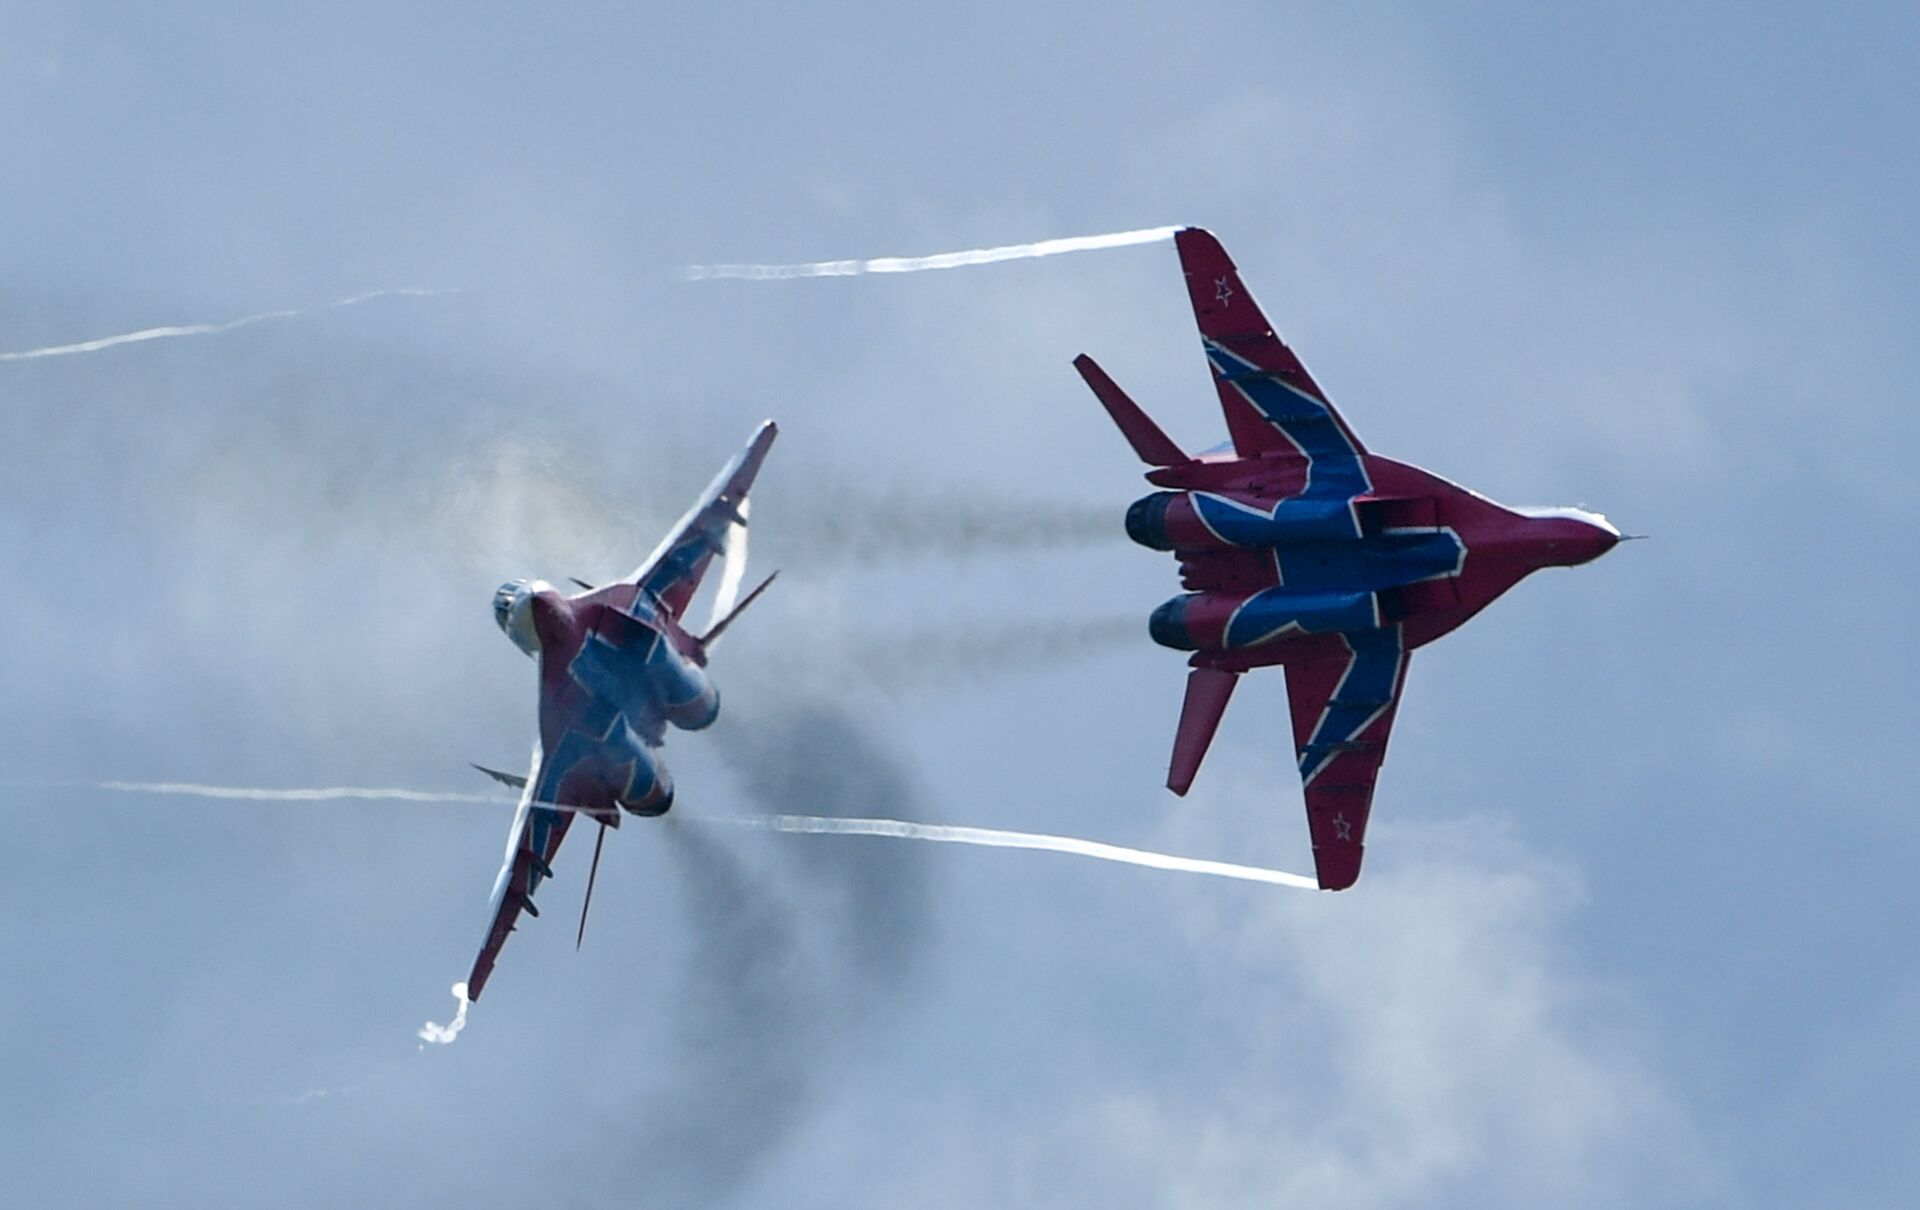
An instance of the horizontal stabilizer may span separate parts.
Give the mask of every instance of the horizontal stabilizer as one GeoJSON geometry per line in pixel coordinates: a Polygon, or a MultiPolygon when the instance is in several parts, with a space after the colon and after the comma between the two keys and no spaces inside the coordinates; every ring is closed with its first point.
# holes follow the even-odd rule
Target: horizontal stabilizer
{"type": "Polygon", "coordinates": [[[1238,673],[1211,668],[1194,668],[1189,677],[1168,775],[1168,788],[1178,795],[1186,795],[1206,754],[1238,680],[1238,673]]]}
{"type": "Polygon", "coordinates": [[[501,783],[512,788],[521,789],[527,785],[527,777],[493,769],[473,763],[472,767],[501,783]]]}
{"type": "Polygon", "coordinates": [[[1142,461],[1153,467],[1166,467],[1192,461],[1127,394],[1089,356],[1082,354],[1073,363],[1142,461]]]}

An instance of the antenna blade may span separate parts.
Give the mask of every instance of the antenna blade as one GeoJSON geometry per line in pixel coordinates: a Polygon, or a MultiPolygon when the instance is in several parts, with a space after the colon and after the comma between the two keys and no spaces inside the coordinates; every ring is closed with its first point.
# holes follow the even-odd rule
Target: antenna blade
{"type": "Polygon", "coordinates": [[[592,860],[576,938],[576,951],[583,945],[584,931],[601,853],[608,827],[605,823],[601,823],[592,860]]]}
{"type": "Polygon", "coordinates": [[[773,582],[780,573],[777,569],[749,593],[723,617],[718,618],[713,626],[698,639],[704,660],[704,653],[713,646],[725,631],[773,582]]]}

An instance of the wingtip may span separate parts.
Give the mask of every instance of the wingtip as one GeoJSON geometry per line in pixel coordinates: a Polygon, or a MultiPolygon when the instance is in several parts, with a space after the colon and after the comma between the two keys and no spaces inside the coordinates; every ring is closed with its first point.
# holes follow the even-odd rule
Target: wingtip
{"type": "Polygon", "coordinates": [[[1363,845],[1331,847],[1317,847],[1314,852],[1317,879],[1321,890],[1331,892],[1343,891],[1352,887],[1358,880],[1364,853],[1363,845]]]}
{"type": "Polygon", "coordinates": [[[1219,238],[1207,228],[1196,226],[1181,228],[1175,235],[1176,248],[1184,258],[1194,252],[1216,253],[1225,263],[1225,268],[1232,271],[1235,267],[1219,238]]]}

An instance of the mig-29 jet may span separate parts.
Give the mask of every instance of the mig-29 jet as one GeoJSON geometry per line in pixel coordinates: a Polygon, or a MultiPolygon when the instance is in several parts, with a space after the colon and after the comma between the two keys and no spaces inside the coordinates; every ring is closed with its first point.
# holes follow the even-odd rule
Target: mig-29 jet
{"type": "Polygon", "coordinates": [[[1161,490],[1136,501],[1126,513],[1126,532],[1136,543],[1177,556],[1186,593],[1154,609],[1148,627],[1156,643],[1193,654],[1167,785],[1182,796],[1190,787],[1241,673],[1256,666],[1285,665],[1297,767],[1302,780],[1318,881],[1323,890],[1342,890],[1357,881],[1375,784],[1412,650],[1458,627],[1533,570],[1586,563],[1611,549],[1622,536],[1604,517],[1575,508],[1515,510],[1415,467],[1368,452],[1263,314],[1218,241],[1205,230],[1188,227],[1174,237],[1231,442],[1217,451],[1189,457],[1084,354],[1074,364],[1149,470],[1145,478],[1161,490]]]}
{"type": "Polygon", "coordinates": [[[538,741],[527,777],[480,767],[483,772],[521,791],[503,863],[492,892],[490,926],[466,984],[468,998],[478,1000],[503,945],[522,914],[538,917],[533,893],[553,873],[552,862],[576,815],[586,815],[600,825],[580,916],[580,943],[606,829],[619,826],[622,810],[641,816],[662,816],[674,802],[673,781],[656,754],[669,725],[686,730],[704,729],[716,719],[720,701],[705,669],[709,650],[729,624],[772,582],[772,575],[741,600],[749,490],[778,430],[769,420],[728,464],[642,566],[620,583],[566,595],[543,581],[511,581],[495,592],[495,621],[513,642],[539,664],[538,741]],[[682,627],[682,616],[716,554],[725,562],[710,625],[698,638],[682,627]]]}

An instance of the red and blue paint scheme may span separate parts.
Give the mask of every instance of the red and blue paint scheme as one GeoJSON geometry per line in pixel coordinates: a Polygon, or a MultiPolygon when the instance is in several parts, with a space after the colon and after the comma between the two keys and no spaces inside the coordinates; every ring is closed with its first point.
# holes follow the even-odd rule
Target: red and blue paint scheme
{"type": "Polygon", "coordinates": [[[1374,788],[1412,650],[1455,629],[1535,569],[1584,563],[1610,550],[1622,535],[1601,516],[1576,509],[1513,509],[1415,467],[1369,452],[1259,309],[1218,240],[1191,227],[1174,237],[1231,441],[1228,448],[1194,457],[1187,456],[1088,356],[1076,359],[1077,368],[1145,464],[1157,491],[1129,507],[1125,529],[1136,543],[1177,556],[1185,592],[1152,611],[1149,634],[1162,645],[1194,653],[1167,782],[1177,795],[1189,789],[1241,673],[1253,667],[1284,665],[1318,880],[1323,889],[1342,890],[1357,881],[1374,788]]]}
{"type": "Polygon", "coordinates": [[[478,1000],[503,945],[522,914],[538,917],[533,894],[552,873],[552,862],[575,817],[585,815],[600,825],[581,915],[581,937],[606,830],[619,825],[622,812],[656,817],[669,811],[675,794],[672,779],[657,754],[669,727],[699,731],[719,715],[719,694],[706,673],[708,651],[724,630],[771,582],[772,576],[735,604],[743,564],[749,490],[778,431],[769,420],[726,466],[645,563],[619,584],[566,595],[541,580],[503,584],[494,597],[495,620],[512,641],[539,663],[538,741],[527,777],[482,768],[483,772],[521,790],[503,864],[492,892],[490,926],[467,983],[468,997],[478,1000]],[[704,635],[693,636],[680,620],[717,554],[726,562],[712,621],[704,635]]]}

